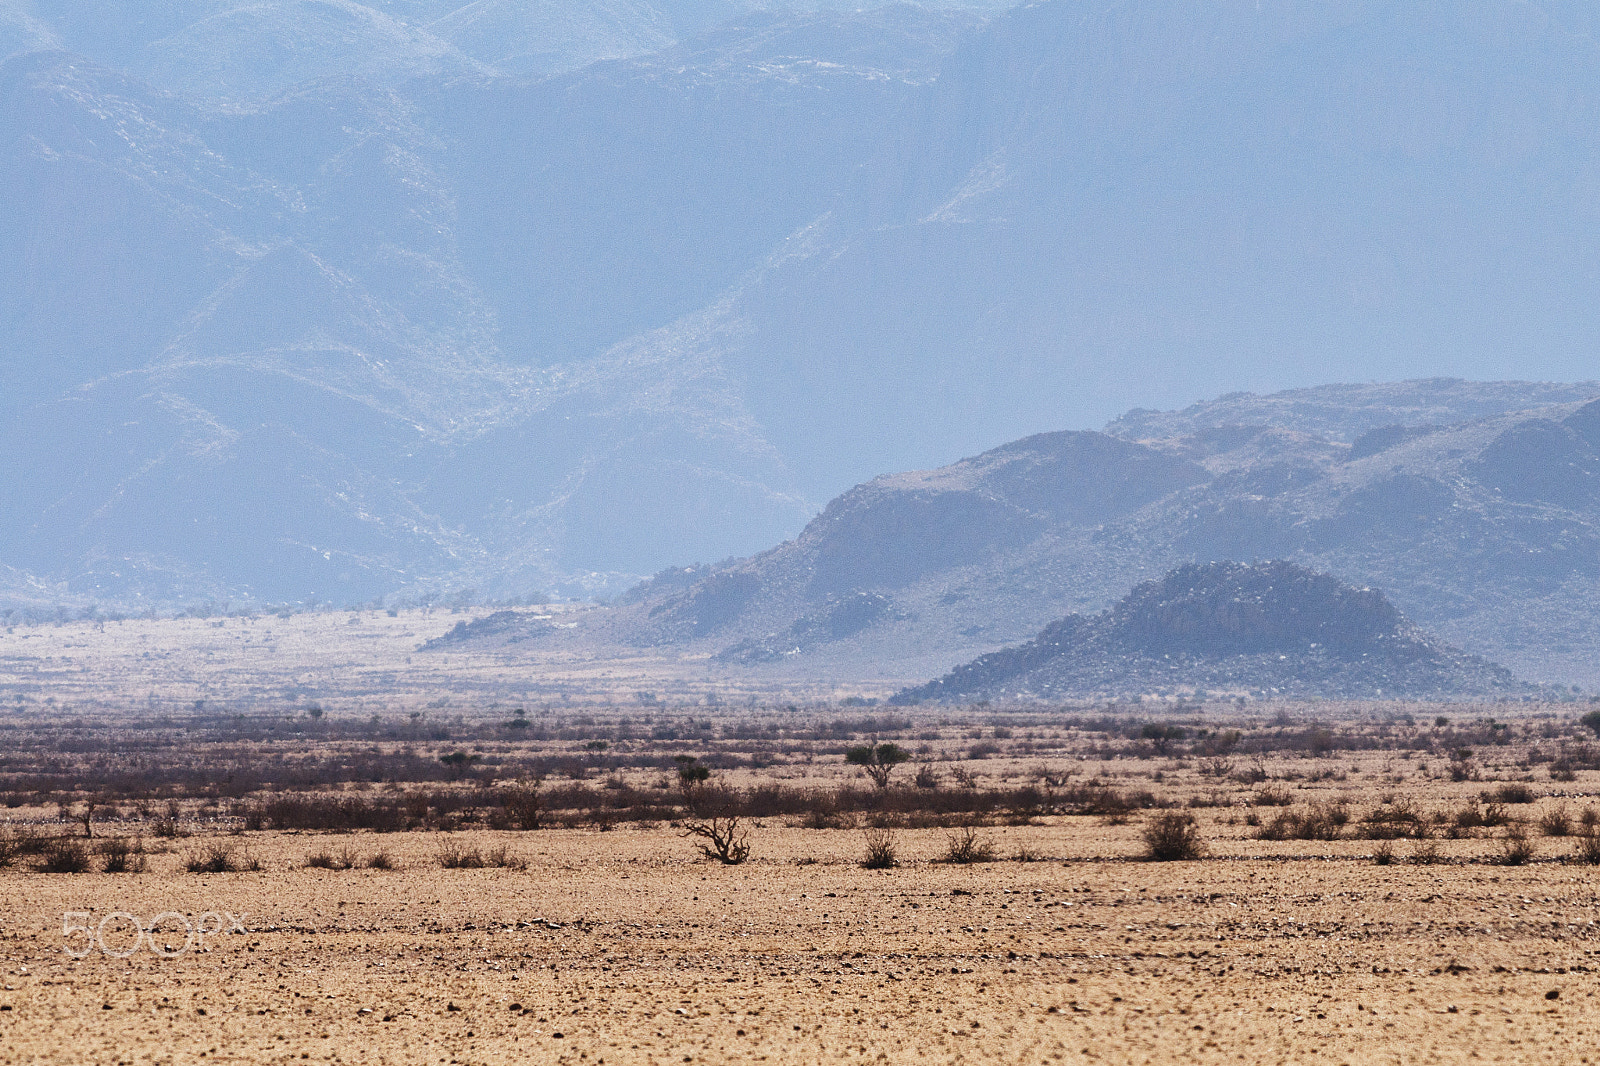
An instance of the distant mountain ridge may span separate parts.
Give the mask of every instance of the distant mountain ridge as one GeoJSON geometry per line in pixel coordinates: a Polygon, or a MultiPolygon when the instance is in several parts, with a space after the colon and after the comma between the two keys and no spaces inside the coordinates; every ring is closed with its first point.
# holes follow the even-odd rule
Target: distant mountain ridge
{"type": "Polygon", "coordinates": [[[1062,616],[1102,612],[1143,582],[1184,564],[1281,560],[1382,592],[1405,615],[1449,644],[1504,664],[1530,681],[1600,683],[1592,653],[1600,628],[1600,383],[1566,386],[1426,380],[1395,385],[1323,387],[1258,397],[1235,396],[1166,416],[1142,413],[1112,422],[1108,432],[1068,431],[1033,436],[940,469],[881,476],[833,499],[796,539],[747,559],[665,571],[560,634],[503,618],[478,633],[487,644],[529,639],[679,647],[727,666],[782,676],[934,676],[974,657],[1025,641],[1062,616]]]}
{"type": "MultiPolygon", "coordinates": [[[[396,598],[608,597],[674,562],[742,557],[799,534],[824,502],[883,471],[941,466],[1044,431],[1100,425],[1135,406],[1181,409],[1169,427],[1110,428],[1154,468],[1196,462],[1214,478],[1252,453],[1195,442],[1192,456],[1166,448],[1194,397],[1339,380],[1592,376],[1600,322],[1589,279],[1599,226],[1593,161],[1600,153],[1600,18],[1568,0],[1305,5],[1297,0],[1131,0],[1121,4],[749,5],[740,0],[484,0],[0,1],[0,440],[18,460],[0,473],[3,603],[169,610],[198,601],[363,603],[396,598]]],[[[1022,502],[1015,486],[992,497],[929,488],[917,507],[996,509],[990,533],[952,512],[945,562],[982,543],[1009,552],[1088,528],[1022,502]]],[[[815,603],[738,637],[750,658],[793,640],[807,648],[860,611],[852,551],[825,550],[815,603]]],[[[1256,410],[1257,421],[1343,445],[1389,424],[1458,426],[1469,404],[1415,419],[1383,389],[1362,386],[1374,409],[1335,432],[1338,414],[1256,410]]],[[[1299,531],[1229,513],[1177,533],[1176,551],[1238,551],[1314,552],[1299,531]]],[[[1588,535],[1549,538],[1518,517],[1481,533],[1535,570],[1588,535]]],[[[1132,586],[1138,553],[1092,542],[1071,559],[1110,552],[1117,580],[1048,581],[1104,603],[1132,586]]],[[[828,519],[865,536],[888,513],[855,495],[828,519]]],[[[970,616],[945,641],[1016,639],[1009,622],[970,616]]],[[[1446,624],[1472,628],[1485,600],[1470,590],[1446,624]]],[[[1586,631],[1564,600],[1556,656],[1586,631]]],[[[1252,400],[1207,406],[1222,434],[1252,400]]],[[[1268,487],[1322,462],[1310,444],[1268,487]]],[[[1425,506],[1432,484],[1374,485],[1425,506]]],[[[903,602],[863,633],[912,622],[903,602]]],[[[1121,529],[1120,496],[1093,501],[1121,529]]],[[[1531,388],[1523,408],[1556,402],[1531,388]]]]}
{"type": "Polygon", "coordinates": [[[1247,694],[1264,697],[1409,698],[1510,697],[1535,692],[1502,667],[1436,643],[1403,618],[1380,592],[1352,587],[1287,562],[1190,564],[1135,588],[1122,600],[1096,617],[1071,615],[1048,626],[1031,642],[984,656],[926,684],[897,693],[892,703],[1088,698],[1139,695],[1247,694]]]}

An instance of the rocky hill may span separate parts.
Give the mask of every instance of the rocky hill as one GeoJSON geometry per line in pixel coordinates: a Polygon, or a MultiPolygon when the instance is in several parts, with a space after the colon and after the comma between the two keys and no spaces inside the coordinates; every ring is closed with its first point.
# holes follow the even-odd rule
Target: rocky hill
{"type": "MultiPolygon", "coordinates": [[[[1135,412],[1099,432],[1060,432],[1029,437],[943,468],[878,477],[834,499],[795,539],[747,559],[665,571],[571,630],[537,637],[684,648],[730,668],[808,675],[933,676],[984,653],[1030,639],[1054,618],[1105,611],[1143,581],[1188,563],[1283,559],[1383,593],[1398,609],[1444,641],[1506,664],[1530,681],[1600,683],[1591,651],[1600,641],[1600,395],[1600,386],[1426,381],[1387,385],[1330,386],[1258,397],[1234,396],[1174,413],[1135,412]]],[[[535,638],[502,618],[496,640],[535,638]]]]}
{"type": "Polygon", "coordinates": [[[1288,562],[1191,564],[1135,588],[1113,607],[1091,618],[1073,614],[1046,627],[1033,641],[978,658],[927,684],[897,693],[894,703],[1087,698],[1141,694],[1178,695],[1246,693],[1263,697],[1400,698],[1505,697],[1534,691],[1502,667],[1437,643],[1407,621],[1379,591],[1356,588],[1288,562]]]}

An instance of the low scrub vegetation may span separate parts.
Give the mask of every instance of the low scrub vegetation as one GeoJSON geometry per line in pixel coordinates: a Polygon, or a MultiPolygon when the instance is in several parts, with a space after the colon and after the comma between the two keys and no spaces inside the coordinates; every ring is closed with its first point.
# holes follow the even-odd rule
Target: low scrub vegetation
{"type": "Polygon", "coordinates": [[[1534,845],[1521,826],[1511,826],[1501,841],[1500,853],[1497,858],[1498,864],[1508,866],[1520,866],[1532,861],[1535,853],[1534,845]]]}
{"type": "Polygon", "coordinates": [[[483,849],[453,840],[447,840],[440,845],[434,859],[441,868],[455,870],[492,869],[507,869],[517,871],[526,869],[526,862],[515,855],[504,845],[483,849]]]}
{"type": "Polygon", "coordinates": [[[1542,834],[1549,837],[1564,837],[1570,835],[1573,830],[1573,824],[1565,805],[1559,805],[1542,813],[1537,821],[1542,834]]]}
{"type": "Polygon", "coordinates": [[[1205,846],[1200,836],[1199,828],[1194,817],[1186,813],[1166,812],[1151,819],[1145,826],[1141,834],[1145,848],[1145,857],[1151,861],[1184,861],[1198,859],[1205,853],[1205,846]]]}
{"type": "Polygon", "coordinates": [[[1406,800],[1395,800],[1379,805],[1362,818],[1359,825],[1359,834],[1367,839],[1378,840],[1390,840],[1402,838],[1422,839],[1430,835],[1431,827],[1428,819],[1406,800]]]}
{"type": "Polygon", "coordinates": [[[1230,699],[1199,704],[1170,699],[1029,711],[977,708],[935,715],[863,714],[864,708],[682,708],[669,714],[658,701],[605,712],[504,709],[481,721],[462,716],[343,720],[336,711],[192,716],[176,729],[171,721],[76,723],[69,731],[10,721],[0,769],[0,868],[96,874],[179,867],[200,874],[256,869],[251,833],[325,833],[273,862],[335,872],[390,868],[409,846],[360,844],[375,834],[442,833],[435,865],[454,869],[519,868],[509,848],[467,844],[483,833],[671,826],[701,858],[730,867],[749,861],[768,827],[850,832],[851,845],[813,851],[881,871],[912,864],[906,842],[931,829],[932,846],[918,842],[916,862],[963,864],[996,861],[999,839],[1021,862],[1037,858],[1038,842],[1000,827],[1075,824],[1135,845],[1148,860],[1194,857],[1204,845],[1243,858],[1257,840],[1285,844],[1259,853],[1297,853],[1296,845],[1346,842],[1316,853],[1368,855],[1384,864],[1436,861],[1521,864],[1540,860],[1541,839],[1570,837],[1558,856],[1585,863],[1600,847],[1600,813],[1561,799],[1594,791],[1600,748],[1570,710],[1473,717],[1364,710],[1344,721],[1312,720],[1323,708],[1289,705],[1257,713],[1230,699]]]}
{"type": "Polygon", "coordinates": [[[305,865],[309,868],[340,871],[353,869],[359,864],[359,858],[354,849],[347,847],[334,850],[325,848],[308,855],[305,865]]]}
{"type": "Polygon", "coordinates": [[[1263,824],[1257,832],[1258,839],[1276,841],[1296,840],[1319,841],[1333,841],[1339,839],[1350,820],[1349,810],[1343,805],[1315,803],[1302,810],[1287,809],[1281,812],[1270,821],[1263,824]]]}
{"type": "Polygon", "coordinates": [[[96,849],[100,858],[102,873],[143,873],[147,865],[147,853],[141,838],[113,837],[102,839],[96,849]]]}
{"type": "Polygon", "coordinates": [[[863,832],[865,852],[860,864],[863,868],[878,870],[895,868],[899,865],[898,858],[899,841],[897,832],[891,827],[868,827],[863,832]]]}
{"type": "Polygon", "coordinates": [[[258,871],[262,869],[262,863],[247,850],[229,841],[211,841],[191,850],[184,856],[183,863],[184,869],[191,873],[202,874],[220,874],[244,871],[258,871]]]}
{"type": "Polygon", "coordinates": [[[947,864],[962,865],[995,862],[996,852],[993,842],[975,826],[964,825],[947,834],[944,852],[935,861],[947,864]]]}
{"type": "Polygon", "coordinates": [[[70,874],[82,873],[90,870],[90,857],[89,850],[81,840],[60,838],[47,842],[39,854],[36,870],[43,873],[70,874]]]}
{"type": "Polygon", "coordinates": [[[1532,804],[1539,798],[1527,784],[1519,782],[1507,782],[1482,794],[1483,801],[1488,804],[1532,804]]]}

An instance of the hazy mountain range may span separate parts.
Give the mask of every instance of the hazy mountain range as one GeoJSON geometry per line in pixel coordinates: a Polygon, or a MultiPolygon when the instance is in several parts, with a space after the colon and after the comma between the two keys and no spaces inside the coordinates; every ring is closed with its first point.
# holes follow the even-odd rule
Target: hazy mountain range
{"type": "Polygon", "coordinates": [[[1130,407],[1174,407],[1232,390],[1425,375],[1563,380],[1589,377],[1600,326],[1592,296],[1600,211],[1600,17],[1578,3],[1189,0],[820,10],[735,2],[437,3],[0,0],[0,440],[11,459],[0,473],[0,578],[6,603],[170,605],[205,599],[350,602],[471,588],[486,596],[615,592],[665,565],[751,554],[798,533],[826,499],[883,470],[930,468],[1035,432],[1099,425],[1130,407]]]}
{"type": "Polygon", "coordinates": [[[1388,385],[1328,386],[1260,397],[1238,394],[1171,413],[1133,412],[1099,432],[1067,431],[1032,436],[939,469],[882,476],[837,497],[793,540],[744,560],[664,571],[611,606],[554,620],[532,612],[505,612],[451,636],[490,647],[532,641],[552,646],[657,646],[710,656],[714,664],[773,677],[927,679],[1002,647],[1025,643],[1066,615],[1094,615],[1177,566],[1218,561],[1287,560],[1352,585],[1372,588],[1435,638],[1507,666],[1525,680],[1565,684],[1600,682],[1593,652],[1600,635],[1600,383],[1567,386],[1429,380],[1388,385]]]}

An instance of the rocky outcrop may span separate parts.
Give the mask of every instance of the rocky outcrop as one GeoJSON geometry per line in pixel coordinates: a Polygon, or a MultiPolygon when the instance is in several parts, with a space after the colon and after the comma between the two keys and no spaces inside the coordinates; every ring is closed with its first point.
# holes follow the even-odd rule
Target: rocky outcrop
{"type": "Polygon", "coordinates": [[[1509,696],[1532,691],[1504,668],[1436,642],[1406,620],[1379,591],[1355,587],[1284,561],[1257,564],[1217,563],[1180,567],[1158,581],[1143,583],[1112,608],[1090,619],[1076,614],[1049,625],[1034,641],[978,658],[929,684],[898,693],[894,702],[1048,699],[1205,692],[1335,698],[1509,696]]]}

